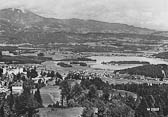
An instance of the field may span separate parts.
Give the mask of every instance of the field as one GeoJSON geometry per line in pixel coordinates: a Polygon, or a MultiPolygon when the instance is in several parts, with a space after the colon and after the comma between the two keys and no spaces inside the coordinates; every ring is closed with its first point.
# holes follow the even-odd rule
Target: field
{"type": "Polygon", "coordinates": [[[54,103],[49,94],[41,94],[43,105],[44,107],[48,107],[47,106],[54,103]]]}
{"type": "Polygon", "coordinates": [[[57,102],[57,101],[60,102],[60,91],[61,91],[58,86],[48,86],[41,88],[40,91],[43,103],[43,106],[47,107],[49,104],[53,104],[57,102]]]}
{"type": "Polygon", "coordinates": [[[0,61],[3,62],[4,62],[8,64],[34,64],[32,63],[36,64],[39,64],[43,62],[48,60],[52,60],[53,59],[48,57],[44,57],[30,56],[6,56],[8,55],[0,57],[0,61]]]}
{"type": "Polygon", "coordinates": [[[60,108],[55,109],[47,108],[43,108],[39,109],[39,113],[37,113],[41,116],[39,117],[80,117],[81,113],[82,115],[83,109],[82,107],[76,107],[78,108],[73,108],[59,109],[60,108]]]}
{"type": "Polygon", "coordinates": [[[107,80],[109,84],[125,84],[130,83],[141,84],[145,83],[150,84],[163,84],[163,83],[167,84],[167,82],[163,81],[158,81],[153,79],[151,80],[152,79],[149,80],[145,79],[147,80],[135,79],[125,79],[121,78],[119,79],[111,78],[107,78],[103,77],[102,80],[106,82],[107,80]]]}
{"type": "Polygon", "coordinates": [[[137,97],[137,94],[127,91],[123,90],[117,90],[115,89],[113,93],[115,94],[126,95],[127,93],[127,96],[130,96],[134,98],[135,99],[137,99],[138,95],[137,97]]]}
{"type": "Polygon", "coordinates": [[[93,69],[89,67],[85,66],[84,67],[82,66],[76,65],[72,65],[72,67],[61,67],[57,65],[57,62],[52,61],[48,61],[43,63],[42,64],[47,67],[45,68],[48,70],[53,70],[58,72],[62,75],[66,75],[69,71],[78,71],[83,70],[81,71],[85,70],[92,71],[93,69]]]}

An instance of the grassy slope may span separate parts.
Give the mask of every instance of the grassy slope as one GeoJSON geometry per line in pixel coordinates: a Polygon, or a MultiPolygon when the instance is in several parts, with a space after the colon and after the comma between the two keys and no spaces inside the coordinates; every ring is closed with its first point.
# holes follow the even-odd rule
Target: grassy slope
{"type": "Polygon", "coordinates": [[[122,70],[118,70],[114,72],[125,73],[127,73],[133,75],[143,75],[148,77],[157,78],[163,78],[164,76],[162,72],[162,71],[164,67],[164,71],[165,69],[167,66],[168,65],[146,65],[142,66],[131,68],[126,69],[122,70]]]}

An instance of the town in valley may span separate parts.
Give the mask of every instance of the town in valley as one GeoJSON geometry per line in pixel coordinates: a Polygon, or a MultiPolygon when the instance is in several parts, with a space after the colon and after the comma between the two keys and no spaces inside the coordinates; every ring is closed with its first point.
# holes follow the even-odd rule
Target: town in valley
{"type": "Polygon", "coordinates": [[[128,25],[123,23],[112,23],[96,20],[75,18],[65,19],[61,19],[46,17],[37,13],[30,9],[10,8],[1,8],[0,4],[0,117],[168,117],[168,35],[168,31],[160,31],[149,28],[142,28],[139,26],[128,25]]]}

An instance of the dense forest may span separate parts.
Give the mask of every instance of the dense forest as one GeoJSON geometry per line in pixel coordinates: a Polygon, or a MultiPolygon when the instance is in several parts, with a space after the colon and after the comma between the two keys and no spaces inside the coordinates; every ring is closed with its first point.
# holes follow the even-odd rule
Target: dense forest
{"type": "MultiPolygon", "coordinates": [[[[120,84],[114,85],[107,82],[103,82],[100,77],[94,77],[93,79],[83,78],[82,79],[80,85],[76,85],[73,89],[65,90],[68,85],[68,83],[67,83],[69,79],[81,79],[80,75],[72,77],[74,76],[70,73],[64,81],[63,80],[64,83],[60,85],[63,86],[63,93],[62,93],[65,97],[68,96],[67,104],[68,103],[69,103],[71,99],[77,99],[74,104],[77,104],[86,108],[86,112],[85,110],[84,113],[83,117],[91,117],[91,115],[93,107],[97,107],[98,109],[98,117],[122,117],[120,116],[129,117],[164,117],[168,115],[168,94],[167,89],[168,91],[168,85],[164,84],[160,85],[155,84],[151,85],[147,84],[120,84]],[[114,95],[116,94],[115,90],[123,90],[137,94],[137,98],[136,99],[126,93],[124,95],[120,93],[118,95],[114,95]],[[71,95],[73,91],[78,91],[78,98],[76,98],[71,95]],[[88,90],[88,93],[83,94],[82,92],[88,90]],[[100,91],[103,91],[102,95],[100,95],[100,91]]],[[[76,106],[71,103],[70,107],[71,106],[76,106]]]]}
{"type": "Polygon", "coordinates": [[[157,54],[151,55],[157,58],[166,59],[168,59],[168,52],[162,52],[157,54]]]}
{"type": "Polygon", "coordinates": [[[166,77],[168,72],[168,71],[167,67],[168,69],[168,66],[163,64],[159,64],[161,65],[148,65],[140,66],[132,68],[130,68],[122,70],[116,70],[115,73],[119,72],[120,73],[122,74],[127,73],[133,75],[142,75],[148,77],[157,78],[161,78],[161,80],[165,77],[163,73],[164,70],[166,77]]]}

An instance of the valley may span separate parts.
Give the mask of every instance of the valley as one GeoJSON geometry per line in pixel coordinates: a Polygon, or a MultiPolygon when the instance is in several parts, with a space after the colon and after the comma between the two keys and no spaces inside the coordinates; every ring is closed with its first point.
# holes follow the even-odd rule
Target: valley
{"type": "MultiPolygon", "coordinates": [[[[123,117],[148,117],[153,112],[149,112],[145,109],[158,107],[163,111],[154,114],[160,116],[166,116],[168,106],[163,103],[168,104],[167,98],[168,72],[168,36],[166,31],[159,31],[151,29],[143,28],[125,24],[117,23],[111,23],[93,20],[75,19],[77,18],[67,19],[63,19],[49,18],[36,14],[29,10],[23,10],[14,8],[0,9],[0,65],[2,74],[0,82],[3,88],[7,88],[5,94],[10,97],[5,100],[8,106],[7,99],[10,103],[15,88],[19,88],[19,94],[14,95],[14,107],[9,109],[14,116],[18,117],[32,115],[51,117],[59,116],[60,117],[76,117],[74,116],[90,117],[94,114],[94,117],[111,117],[117,115],[113,117],[125,116],[123,117]],[[9,96],[9,89],[12,92],[9,96]],[[17,84],[17,87],[13,84],[17,84]]],[[[5,109],[3,106],[1,110],[5,109]]]]}

